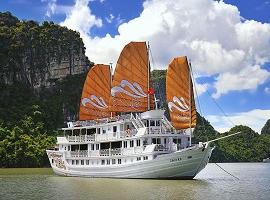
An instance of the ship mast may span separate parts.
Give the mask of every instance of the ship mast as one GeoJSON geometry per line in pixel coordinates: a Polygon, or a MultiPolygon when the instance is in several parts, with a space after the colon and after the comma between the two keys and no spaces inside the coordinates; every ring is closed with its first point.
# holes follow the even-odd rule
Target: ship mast
{"type": "MultiPolygon", "coordinates": [[[[110,76],[110,89],[112,86],[112,64],[114,63],[111,62],[109,63],[110,67],[110,74],[109,72],[110,76]]],[[[113,113],[114,112],[110,111],[111,119],[113,117],[113,113]]]]}
{"type": "Polygon", "coordinates": [[[149,92],[150,86],[150,65],[149,52],[150,48],[149,41],[147,45],[147,50],[148,64],[148,68],[147,72],[148,70],[147,77],[147,109],[150,110],[150,96],[149,92]]]}
{"type": "Polygon", "coordinates": [[[189,146],[191,146],[192,130],[191,126],[192,124],[192,86],[191,71],[191,64],[190,59],[188,63],[189,69],[188,67],[189,71],[189,98],[190,96],[189,101],[190,109],[189,107],[190,113],[190,118],[189,125],[190,135],[189,146]]]}

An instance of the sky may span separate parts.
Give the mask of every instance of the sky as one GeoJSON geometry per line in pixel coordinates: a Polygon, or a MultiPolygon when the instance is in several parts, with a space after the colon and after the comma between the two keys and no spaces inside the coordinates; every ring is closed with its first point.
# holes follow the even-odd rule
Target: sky
{"type": "Polygon", "coordinates": [[[270,0],[226,0],[222,1],[206,0],[131,0],[127,1],[119,0],[14,0],[6,1],[0,0],[0,11],[9,11],[20,19],[31,19],[41,23],[45,20],[51,21],[79,32],[86,46],[86,53],[90,60],[96,63],[116,63],[123,46],[131,41],[150,41],[153,62],[152,69],[165,69],[172,59],[177,56],[186,55],[191,61],[198,95],[197,104],[198,111],[220,132],[228,131],[232,127],[239,124],[246,125],[259,133],[265,123],[270,117],[270,6],[270,0]]]}

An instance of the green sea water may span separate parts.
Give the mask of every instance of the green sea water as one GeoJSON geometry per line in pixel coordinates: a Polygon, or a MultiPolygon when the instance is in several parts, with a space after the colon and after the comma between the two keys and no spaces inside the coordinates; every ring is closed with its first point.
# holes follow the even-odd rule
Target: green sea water
{"type": "Polygon", "coordinates": [[[48,200],[90,200],[95,199],[99,200],[114,199],[151,199],[155,200],[160,199],[215,199],[230,200],[232,199],[243,200],[255,199],[270,200],[270,163],[221,163],[220,166],[238,178],[230,176],[214,164],[208,164],[206,168],[194,178],[196,180],[153,180],[131,179],[86,178],[74,177],[61,177],[53,174],[51,168],[25,169],[0,169],[0,200],[6,200],[16,199],[21,200],[37,200],[41,199],[48,200]]]}

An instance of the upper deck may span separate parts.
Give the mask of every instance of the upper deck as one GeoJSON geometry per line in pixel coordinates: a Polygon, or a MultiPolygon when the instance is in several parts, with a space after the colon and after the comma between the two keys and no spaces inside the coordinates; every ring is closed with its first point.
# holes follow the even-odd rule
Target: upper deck
{"type": "Polygon", "coordinates": [[[130,114],[108,118],[98,120],[84,121],[73,122],[69,122],[67,128],[62,128],[63,133],[63,137],[58,137],[58,144],[71,143],[88,143],[97,142],[116,141],[127,140],[144,137],[150,136],[155,137],[153,136],[165,137],[172,136],[176,134],[186,135],[190,135],[190,130],[184,130],[176,131],[172,126],[168,120],[164,115],[164,110],[153,110],[138,114],[130,114]]]}

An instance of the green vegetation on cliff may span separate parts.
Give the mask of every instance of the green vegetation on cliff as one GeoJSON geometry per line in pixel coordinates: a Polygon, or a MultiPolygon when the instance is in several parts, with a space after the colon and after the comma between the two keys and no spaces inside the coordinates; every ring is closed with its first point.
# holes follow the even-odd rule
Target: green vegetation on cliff
{"type": "Polygon", "coordinates": [[[262,129],[261,132],[262,135],[270,135],[270,119],[268,119],[266,123],[262,129]]]}
{"type": "Polygon", "coordinates": [[[51,80],[46,77],[50,69],[50,65],[51,61],[61,62],[62,58],[71,56],[79,51],[84,50],[84,45],[78,33],[50,22],[45,22],[41,25],[32,21],[20,21],[8,12],[6,13],[0,13],[0,112],[0,167],[38,167],[48,165],[48,161],[44,150],[55,145],[56,130],[64,125],[64,122],[69,119],[75,119],[78,114],[79,105],[79,101],[86,72],[76,75],[70,75],[68,74],[60,79],[51,80]]]}
{"type": "Polygon", "coordinates": [[[270,135],[260,135],[247,126],[235,126],[228,132],[223,135],[233,134],[231,133],[241,132],[241,134],[219,141],[215,143],[216,147],[213,153],[211,160],[214,162],[260,162],[265,158],[270,156],[270,135]]]}

